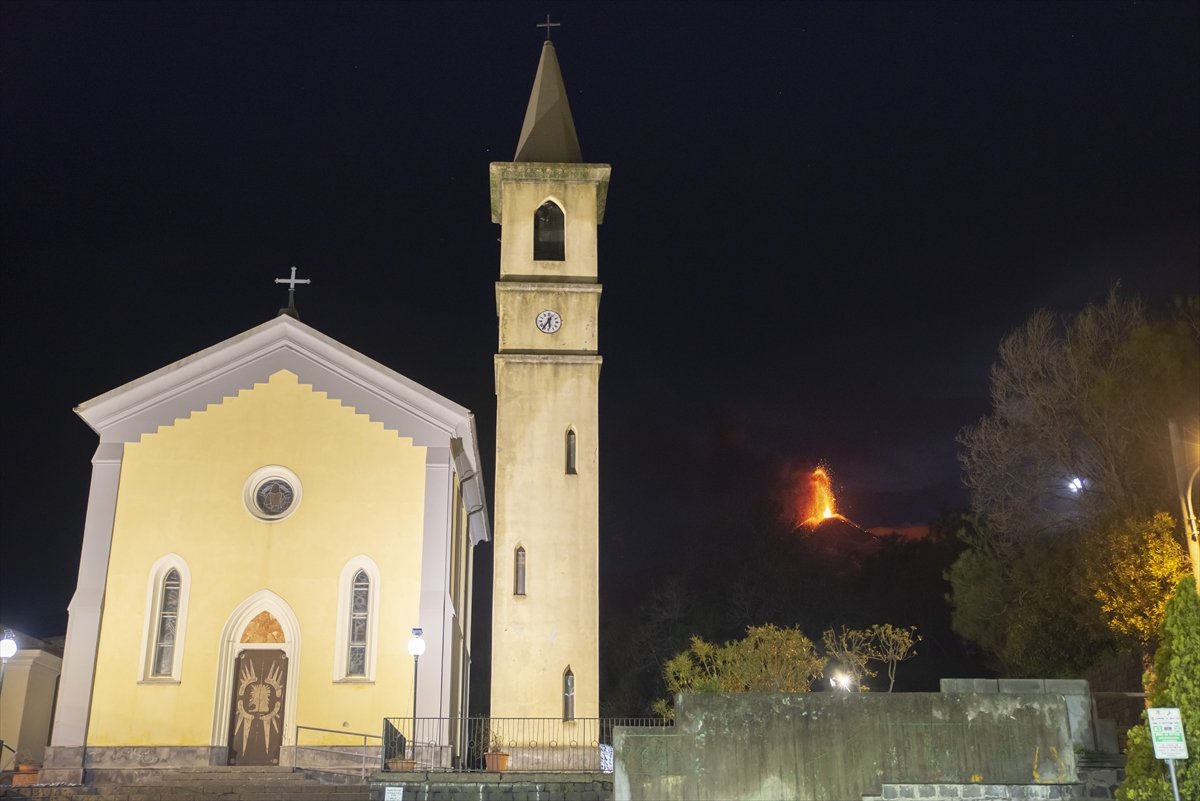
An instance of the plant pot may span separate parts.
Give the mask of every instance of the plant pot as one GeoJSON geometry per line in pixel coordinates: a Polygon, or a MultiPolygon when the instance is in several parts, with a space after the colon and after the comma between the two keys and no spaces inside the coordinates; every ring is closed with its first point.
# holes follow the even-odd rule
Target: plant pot
{"type": "Polygon", "coordinates": [[[490,772],[502,772],[506,770],[509,757],[509,754],[505,752],[486,752],[484,755],[486,770],[490,772]]]}
{"type": "Polygon", "coordinates": [[[24,762],[18,764],[16,772],[12,773],[11,784],[17,786],[29,786],[38,784],[39,777],[40,765],[33,763],[24,762]]]}
{"type": "Polygon", "coordinates": [[[391,772],[412,772],[416,770],[416,760],[412,759],[394,758],[386,761],[386,769],[391,772]]]}

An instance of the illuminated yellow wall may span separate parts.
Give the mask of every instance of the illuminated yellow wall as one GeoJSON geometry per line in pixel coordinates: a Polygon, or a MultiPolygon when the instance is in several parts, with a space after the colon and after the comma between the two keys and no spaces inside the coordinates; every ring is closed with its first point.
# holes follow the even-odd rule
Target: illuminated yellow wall
{"type": "Polygon", "coordinates": [[[599,717],[598,568],[598,418],[596,402],[600,363],[558,364],[499,357],[497,368],[497,439],[491,713],[493,717],[558,717],[563,713],[562,674],[569,664],[576,679],[575,712],[577,718],[599,717]],[[527,551],[526,595],[514,595],[514,556],[517,546],[527,551]],[[577,434],[577,475],[564,474],[565,435],[568,424],[577,434]]]}
{"type": "Polygon", "coordinates": [[[418,618],[426,450],[298,381],[294,374],[281,370],[264,383],[125,446],[115,521],[88,736],[89,745],[210,745],[220,636],[230,614],[247,597],[265,588],[282,597],[296,614],[301,634],[300,651],[289,696],[297,706],[296,724],[377,733],[381,718],[411,704],[411,696],[397,698],[397,689],[412,686],[412,660],[406,652],[407,636],[390,636],[418,618]],[[375,683],[335,683],[333,677],[339,575],[347,561],[361,553],[370,556],[380,568],[380,614],[375,683]],[[155,561],[172,552],[187,561],[191,580],[180,683],[141,683],[143,628],[148,625],[147,580],[155,561]],[[270,463],[285,466],[298,474],[304,492],[293,515],[272,524],[253,517],[243,503],[243,486],[252,472],[270,463]]]}
{"type": "Polygon", "coordinates": [[[500,279],[496,287],[499,338],[495,369],[497,395],[491,716],[559,718],[563,713],[563,673],[569,665],[575,680],[574,712],[577,719],[599,716],[598,569],[599,506],[598,389],[600,370],[598,319],[602,287],[597,281],[597,233],[609,175],[607,164],[491,164],[493,220],[502,224],[500,279]],[[533,261],[534,212],[547,198],[556,201],[564,212],[565,259],[560,261],[533,261]],[[515,549],[526,550],[526,593],[514,593],[515,549]],[[560,313],[562,327],[549,335],[536,328],[535,319],[542,309],[560,313]],[[576,472],[566,471],[566,440],[568,429],[576,436],[576,472]]]}

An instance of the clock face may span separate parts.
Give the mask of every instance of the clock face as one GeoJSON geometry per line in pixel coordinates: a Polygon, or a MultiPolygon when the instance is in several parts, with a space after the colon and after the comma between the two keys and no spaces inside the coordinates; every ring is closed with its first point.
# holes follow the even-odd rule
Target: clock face
{"type": "Polygon", "coordinates": [[[554,333],[561,327],[562,321],[561,317],[556,311],[550,310],[544,310],[537,315],[535,323],[537,328],[542,332],[548,334],[554,333]]]}

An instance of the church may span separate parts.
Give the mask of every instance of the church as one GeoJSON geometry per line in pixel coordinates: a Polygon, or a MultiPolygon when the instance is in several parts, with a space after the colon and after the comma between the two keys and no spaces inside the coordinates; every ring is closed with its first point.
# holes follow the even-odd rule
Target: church
{"type": "MultiPolygon", "coordinates": [[[[603,219],[610,167],[583,163],[554,46],[545,40],[514,161],[490,165],[491,219],[501,227],[500,279],[495,286],[498,321],[495,511],[490,513],[472,412],[301,322],[290,299],[299,281],[292,270],[288,307],[271,320],[79,405],[75,411],[97,435],[76,592],[72,599],[52,740],[41,775],[42,782],[129,780],[150,770],[217,765],[295,765],[297,746],[335,749],[356,733],[379,733],[385,716],[459,720],[468,714],[474,546],[495,539],[491,717],[555,719],[565,726],[598,716],[598,334],[597,227],[603,219]]],[[[465,744],[451,741],[447,764],[461,759],[465,744]]]]}

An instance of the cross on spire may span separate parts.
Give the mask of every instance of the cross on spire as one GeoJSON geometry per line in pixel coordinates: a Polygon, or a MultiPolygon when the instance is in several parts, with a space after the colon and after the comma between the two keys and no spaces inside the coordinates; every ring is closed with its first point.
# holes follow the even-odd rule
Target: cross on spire
{"type": "Polygon", "coordinates": [[[561,23],[553,23],[549,20],[551,15],[547,14],[545,23],[539,23],[535,26],[541,28],[546,28],[546,38],[548,42],[551,38],[551,28],[556,27],[561,27],[561,23]]]}
{"type": "Polygon", "coordinates": [[[289,278],[278,278],[274,280],[276,284],[288,284],[288,304],[286,308],[280,310],[279,314],[285,314],[291,316],[296,319],[300,319],[294,304],[294,293],[296,285],[301,284],[311,284],[311,279],[299,279],[296,277],[297,267],[291,266],[291,273],[289,278]]]}

